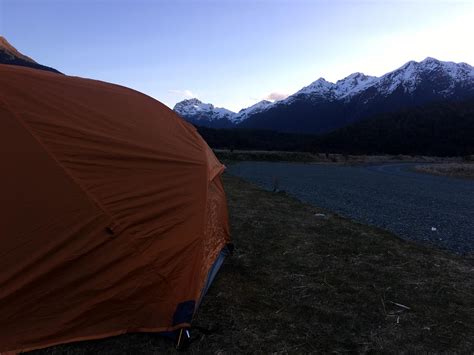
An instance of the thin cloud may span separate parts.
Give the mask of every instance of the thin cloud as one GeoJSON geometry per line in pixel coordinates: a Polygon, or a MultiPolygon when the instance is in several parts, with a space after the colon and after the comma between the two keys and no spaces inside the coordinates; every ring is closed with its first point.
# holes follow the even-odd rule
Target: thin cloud
{"type": "Polygon", "coordinates": [[[168,90],[169,93],[175,94],[183,98],[188,99],[193,98],[197,98],[198,96],[190,90],[186,89],[184,90],[168,90]]]}
{"type": "Polygon", "coordinates": [[[276,101],[278,101],[287,98],[289,95],[285,93],[277,92],[273,92],[264,97],[265,100],[276,101]]]}

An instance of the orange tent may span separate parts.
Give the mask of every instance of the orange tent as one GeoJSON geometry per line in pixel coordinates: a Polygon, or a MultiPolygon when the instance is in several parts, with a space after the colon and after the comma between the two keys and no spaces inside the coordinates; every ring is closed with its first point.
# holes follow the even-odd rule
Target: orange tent
{"type": "Polygon", "coordinates": [[[0,353],[25,351],[61,343],[98,338],[129,332],[154,332],[171,331],[189,326],[195,311],[229,239],[226,202],[220,176],[224,168],[194,128],[161,103],[139,92],[113,84],[14,66],[0,65],[0,152],[1,156],[0,197],[0,353]]]}

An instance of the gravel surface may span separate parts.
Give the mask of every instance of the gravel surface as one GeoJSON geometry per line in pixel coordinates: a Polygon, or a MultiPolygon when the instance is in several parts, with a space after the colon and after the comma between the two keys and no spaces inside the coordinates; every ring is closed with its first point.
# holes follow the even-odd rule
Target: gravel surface
{"type": "Polygon", "coordinates": [[[414,172],[410,168],[418,164],[393,164],[353,167],[317,164],[251,162],[242,162],[228,166],[228,172],[243,178],[269,190],[273,190],[276,179],[279,189],[306,202],[335,212],[361,222],[377,226],[391,231],[403,238],[432,244],[462,254],[474,252],[474,182],[450,177],[434,176],[414,172]]]}

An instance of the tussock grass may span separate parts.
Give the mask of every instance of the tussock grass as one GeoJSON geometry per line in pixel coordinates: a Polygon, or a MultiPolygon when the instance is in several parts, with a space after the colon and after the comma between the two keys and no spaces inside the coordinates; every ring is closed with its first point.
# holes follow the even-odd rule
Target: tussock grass
{"type": "MultiPolygon", "coordinates": [[[[357,352],[395,353],[444,352],[470,353],[474,347],[474,258],[461,257],[403,240],[385,231],[360,224],[305,204],[284,194],[264,191],[238,178],[225,175],[224,182],[229,202],[232,235],[236,248],[235,255],[226,261],[199,310],[194,323],[214,330],[212,334],[203,335],[190,346],[188,353],[260,353],[357,352]]],[[[107,339],[60,346],[41,351],[46,354],[80,354],[173,353],[172,345],[153,334],[130,334],[107,339]]]]}
{"type": "Polygon", "coordinates": [[[474,179],[474,163],[443,163],[445,164],[440,164],[420,165],[413,168],[417,171],[436,175],[440,175],[458,177],[465,178],[474,179]]]}
{"type": "Polygon", "coordinates": [[[455,162],[459,162],[463,159],[459,157],[437,157],[421,156],[399,155],[355,155],[328,153],[295,152],[285,151],[269,151],[247,150],[238,150],[214,149],[216,156],[222,161],[282,161],[295,162],[318,163],[358,164],[377,164],[386,163],[409,162],[416,162],[431,163],[436,162],[440,163],[455,162]]]}

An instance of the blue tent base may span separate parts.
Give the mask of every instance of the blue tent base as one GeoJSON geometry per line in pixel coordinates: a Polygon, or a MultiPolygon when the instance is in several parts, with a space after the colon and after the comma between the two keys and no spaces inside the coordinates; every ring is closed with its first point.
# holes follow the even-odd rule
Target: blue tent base
{"type": "MultiPolygon", "coordinates": [[[[185,323],[191,323],[193,315],[200,305],[204,297],[207,293],[210,287],[222,265],[226,257],[232,254],[233,250],[233,244],[226,244],[221,251],[209,271],[207,277],[206,282],[200,297],[199,301],[196,306],[195,301],[188,301],[178,304],[173,321],[174,324],[185,323]]],[[[177,350],[182,350],[186,348],[191,341],[190,328],[182,328],[174,331],[158,333],[162,336],[169,338],[174,341],[177,350]]]]}
{"type": "Polygon", "coordinates": [[[232,254],[233,250],[233,244],[226,244],[222,249],[215,261],[209,270],[205,285],[202,292],[198,303],[198,307],[199,307],[203,299],[215,278],[223,263],[226,257],[232,254]]]}

